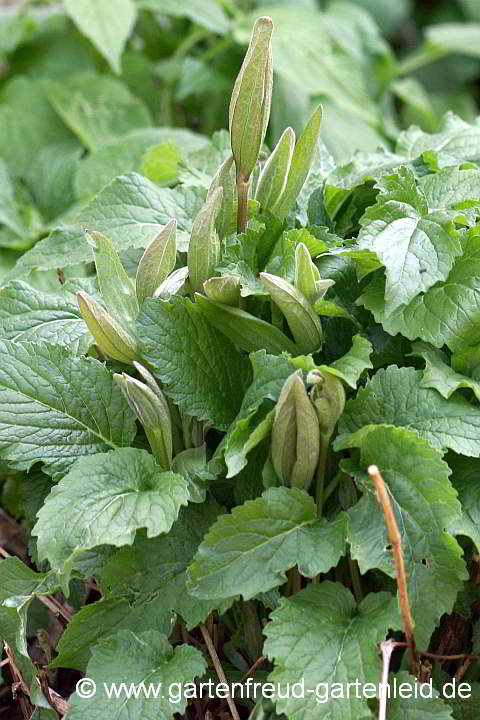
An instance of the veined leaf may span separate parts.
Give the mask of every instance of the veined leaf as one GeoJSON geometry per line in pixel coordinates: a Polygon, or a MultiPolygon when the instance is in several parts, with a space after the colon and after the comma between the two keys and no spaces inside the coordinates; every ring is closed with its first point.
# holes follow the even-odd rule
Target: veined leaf
{"type": "Polygon", "coordinates": [[[443,397],[447,399],[457,390],[461,388],[470,388],[474,393],[478,400],[480,400],[480,383],[470,378],[455,371],[448,363],[447,357],[442,351],[432,348],[428,344],[420,343],[415,343],[412,347],[412,354],[423,359],[426,365],[423,374],[423,378],[421,383],[421,387],[428,388],[432,388],[438,391],[443,397]]]}
{"type": "Polygon", "coordinates": [[[446,400],[435,390],[422,387],[423,373],[408,367],[401,368],[391,366],[377,372],[357,394],[356,398],[348,401],[339,425],[339,436],[337,447],[343,446],[345,436],[371,424],[389,424],[415,431],[438,449],[450,448],[458,453],[476,457],[480,456],[480,407],[470,404],[461,395],[455,395],[446,400]]]}
{"type": "Polygon", "coordinates": [[[371,715],[365,695],[351,693],[347,698],[345,691],[332,697],[334,687],[345,689],[347,682],[379,683],[381,664],[377,654],[376,644],[385,639],[388,629],[401,627],[401,622],[389,592],[371,593],[357,606],[351,592],[339,583],[325,581],[320,584],[311,584],[305,589],[289,598],[282,598],[279,608],[272,613],[272,619],[264,631],[267,637],[264,652],[276,664],[268,679],[279,687],[275,697],[277,712],[299,720],[356,720],[371,715]],[[305,692],[297,694],[285,690],[301,680],[305,683],[305,692]]]}
{"type": "Polygon", "coordinates": [[[335,565],[344,552],[345,515],[341,514],[332,522],[316,518],[316,507],[312,498],[301,489],[279,487],[269,489],[260,497],[234,509],[230,515],[221,515],[205,537],[189,569],[190,587],[193,594],[201,598],[229,597],[240,593],[246,600],[261,592],[265,592],[285,582],[287,570],[297,564],[301,573],[309,577],[325,572],[335,565]]]}
{"type": "Polygon", "coordinates": [[[28,468],[37,461],[44,461],[48,472],[54,475],[63,474],[79,457],[130,444],[135,436],[134,417],[109,371],[99,361],[72,356],[64,349],[46,344],[20,343],[5,339],[0,345],[0,457],[15,463],[17,467],[28,468]]]}
{"type": "Polygon", "coordinates": [[[33,530],[38,539],[37,545],[39,556],[43,559],[48,559],[52,567],[61,568],[73,553],[81,552],[103,544],[120,546],[133,543],[138,528],[146,528],[148,538],[168,532],[176,519],[181,506],[187,504],[189,497],[188,486],[183,477],[169,471],[163,472],[151,455],[145,451],[132,448],[121,448],[109,453],[101,453],[80,459],[70,471],[51,491],[38,515],[38,521],[33,530]]]}

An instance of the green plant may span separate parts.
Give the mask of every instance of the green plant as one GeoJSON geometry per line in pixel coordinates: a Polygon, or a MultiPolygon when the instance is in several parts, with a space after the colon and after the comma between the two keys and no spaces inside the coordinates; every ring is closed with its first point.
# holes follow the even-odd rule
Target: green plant
{"type": "MultiPolygon", "coordinates": [[[[434,134],[414,126],[400,133],[394,149],[360,154],[338,165],[320,138],[323,109],[314,109],[295,143],[294,129],[284,130],[270,155],[264,145],[271,91],[271,20],[264,15],[256,26],[232,97],[230,133],[218,132],[211,141],[177,129],[181,153],[171,141],[149,146],[145,134],[101,144],[99,134],[122,120],[117,106],[106,124],[71,107],[72,95],[94,92],[84,77],[61,89],[51,80],[44,84],[52,105],[92,151],[86,162],[99,174],[103,159],[139,140],[134,159],[73,213],[55,222],[51,233],[19,257],[0,292],[0,460],[3,473],[2,504],[28,536],[32,568],[15,556],[0,562],[0,632],[25,711],[46,720],[65,714],[65,699],[51,693],[57,668],[78,671],[98,684],[93,697],[69,696],[69,719],[202,717],[207,708],[195,700],[195,680],[268,681],[279,685],[270,698],[211,697],[207,707],[220,718],[227,704],[233,717],[373,719],[379,707],[375,695],[345,698],[346,683],[380,683],[382,668],[377,645],[390,634],[398,640],[393,677],[412,685],[428,671],[400,651],[403,622],[398,606],[390,540],[367,468],[377,465],[385,481],[403,547],[406,581],[418,655],[448,661],[431,672],[435,696],[455,674],[470,684],[472,698],[392,698],[388,717],[476,718],[480,704],[479,670],[467,655],[478,652],[478,564],[480,500],[476,475],[480,467],[480,230],[480,127],[449,113],[434,134]],[[103,683],[185,684],[178,697],[107,697],[103,683]],[[66,626],[52,644],[42,606],[64,619],[66,626]],[[27,651],[32,625],[39,634],[40,658],[27,651]],[[306,686],[303,696],[284,692],[288,682],[306,686]],[[465,629],[456,646],[451,640],[453,622],[465,629]],[[47,289],[39,288],[38,269],[47,272],[47,289]],[[338,694],[319,695],[328,683],[338,694]]],[[[116,48],[93,36],[89,36],[116,70],[127,33],[116,33],[116,48]]],[[[12,187],[5,197],[5,227],[21,236],[12,187]]],[[[116,107],[125,97],[125,117],[144,116],[145,108],[117,87],[116,107]]],[[[83,3],[65,5],[81,28],[83,3]]]]}

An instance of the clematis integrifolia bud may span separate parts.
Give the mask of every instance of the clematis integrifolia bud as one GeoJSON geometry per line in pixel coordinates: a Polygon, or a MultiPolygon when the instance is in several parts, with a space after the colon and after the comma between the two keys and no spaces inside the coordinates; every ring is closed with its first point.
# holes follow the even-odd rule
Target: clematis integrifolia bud
{"type": "Polygon", "coordinates": [[[221,255],[221,243],[215,225],[222,201],[223,193],[223,188],[219,186],[206,201],[205,204],[196,217],[192,228],[187,260],[190,283],[194,292],[203,292],[203,283],[214,275],[216,265],[219,263],[221,255]]]}
{"type": "Polygon", "coordinates": [[[88,328],[95,339],[97,345],[103,354],[122,363],[129,364],[140,358],[137,340],[116,321],[104,308],[85,292],[77,292],[77,300],[81,314],[88,328]]]}
{"type": "Polygon", "coordinates": [[[163,283],[175,267],[176,257],[176,229],[177,223],[175,219],[171,219],[152,241],[145,250],[138,265],[136,277],[136,295],[140,304],[148,297],[152,297],[161,284],[163,283]]]}
{"type": "Polygon", "coordinates": [[[274,468],[282,483],[287,486],[308,490],[311,484],[319,460],[320,444],[320,434],[317,415],[305,387],[300,369],[289,376],[283,386],[275,408],[275,413],[272,430],[271,455],[274,468]]]}
{"type": "Polygon", "coordinates": [[[309,372],[307,376],[307,383],[314,384],[310,392],[310,397],[317,413],[319,426],[322,436],[330,438],[339,419],[343,412],[346,398],[343,382],[333,374],[316,368],[309,372]]]}

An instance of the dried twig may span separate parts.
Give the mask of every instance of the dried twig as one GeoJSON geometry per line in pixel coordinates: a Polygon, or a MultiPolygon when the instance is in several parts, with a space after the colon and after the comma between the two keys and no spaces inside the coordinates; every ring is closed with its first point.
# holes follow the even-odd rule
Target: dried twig
{"type": "MultiPolygon", "coordinates": [[[[217,674],[221,682],[228,686],[227,679],[214,646],[212,640],[206,627],[204,624],[200,624],[200,629],[214,666],[217,674]]],[[[231,695],[229,691],[226,698],[233,720],[241,720],[231,695]]]]}
{"type": "Polygon", "coordinates": [[[374,482],[376,491],[377,499],[383,509],[396,570],[396,579],[399,595],[399,602],[404,624],[404,630],[406,639],[411,656],[412,670],[417,666],[417,655],[413,629],[414,624],[409,604],[408,593],[403,554],[400,534],[393,511],[389,495],[386,489],[384,481],[376,465],[372,465],[367,469],[374,482]]]}
{"type": "Polygon", "coordinates": [[[259,667],[265,662],[268,661],[266,657],[262,655],[255,662],[243,676],[241,679],[242,683],[254,674],[258,668],[259,667]]]}
{"type": "Polygon", "coordinates": [[[29,689],[16,665],[13,654],[9,646],[5,642],[4,646],[7,657],[8,660],[13,681],[11,688],[13,698],[18,700],[24,720],[29,720],[33,711],[33,709],[29,701],[29,689]],[[20,691],[18,695],[16,693],[20,691]]]}

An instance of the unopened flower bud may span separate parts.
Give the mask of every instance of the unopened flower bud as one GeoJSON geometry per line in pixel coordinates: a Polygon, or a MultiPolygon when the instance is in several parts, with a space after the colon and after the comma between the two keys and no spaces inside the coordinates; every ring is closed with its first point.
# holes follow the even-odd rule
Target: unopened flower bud
{"type": "Polygon", "coordinates": [[[198,292],[203,291],[203,283],[214,275],[215,269],[220,260],[221,250],[220,240],[215,227],[217,216],[220,210],[223,194],[223,188],[219,187],[214,191],[196,217],[192,229],[187,259],[189,278],[193,291],[198,292]]]}
{"type": "Polygon", "coordinates": [[[207,201],[218,188],[223,188],[223,193],[220,207],[215,224],[220,240],[230,234],[231,228],[235,229],[237,211],[236,206],[236,190],[235,173],[233,168],[234,158],[231,154],[222,164],[214,176],[207,195],[207,201]]]}
{"type": "Polygon", "coordinates": [[[333,433],[335,426],[343,412],[345,404],[346,397],[343,383],[338,377],[326,371],[316,368],[308,373],[307,378],[307,383],[312,383],[313,387],[310,393],[310,397],[317,413],[320,430],[323,436],[330,437],[333,433]]]}
{"type": "Polygon", "coordinates": [[[232,93],[229,111],[229,126],[232,151],[235,159],[237,179],[246,182],[255,166],[264,140],[269,120],[273,80],[273,71],[271,41],[273,30],[273,20],[269,17],[259,17],[256,22],[252,32],[250,43],[232,93]]]}
{"type": "Polygon", "coordinates": [[[148,297],[152,297],[161,284],[163,283],[175,267],[176,257],[176,220],[172,219],[166,225],[148,246],[142,256],[137,270],[136,279],[136,294],[140,304],[148,297]]]}
{"type": "Polygon", "coordinates": [[[175,295],[184,295],[186,291],[186,286],[188,275],[188,267],[185,266],[173,271],[161,284],[156,290],[153,297],[159,297],[162,299],[167,300],[175,295]]]}
{"type": "Polygon", "coordinates": [[[295,144],[295,134],[292,128],[288,127],[283,133],[276,146],[266,163],[263,169],[259,179],[255,195],[255,199],[266,209],[274,214],[276,204],[280,202],[287,183],[293,153],[295,144]]]}
{"type": "Polygon", "coordinates": [[[115,379],[121,388],[131,408],[143,426],[153,453],[160,467],[165,470],[171,470],[173,448],[172,443],[172,429],[169,408],[166,400],[158,386],[156,392],[149,386],[123,373],[114,375],[115,379]]]}
{"type": "Polygon", "coordinates": [[[204,283],[204,291],[207,297],[208,297],[212,300],[232,306],[238,306],[240,297],[240,282],[238,278],[234,276],[223,276],[221,277],[212,277],[204,283]]]}
{"type": "Polygon", "coordinates": [[[320,349],[322,342],[322,326],[319,318],[301,292],[288,282],[277,276],[269,273],[261,272],[260,279],[267,288],[273,301],[279,308],[285,317],[299,351],[303,353],[315,352],[320,349]]]}
{"type": "Polygon", "coordinates": [[[272,431],[271,454],[274,469],[284,485],[308,490],[312,481],[318,463],[320,447],[320,434],[316,412],[309,398],[303,382],[301,369],[288,376],[283,386],[276,405],[272,431]]]}
{"type": "Polygon", "coordinates": [[[138,315],[139,307],[134,285],[128,276],[122,264],[115,246],[109,238],[101,233],[92,231],[86,231],[87,239],[93,250],[99,286],[106,309],[111,315],[128,324],[133,323],[138,315]]]}
{"type": "Polygon", "coordinates": [[[330,279],[322,280],[318,269],[312,260],[308,249],[304,243],[299,243],[296,248],[295,253],[295,286],[311,304],[320,299],[335,282],[330,279]]]}
{"type": "Polygon", "coordinates": [[[85,292],[77,292],[77,300],[81,314],[87,326],[94,338],[100,350],[107,356],[122,363],[129,364],[140,359],[138,344],[135,338],[120,325],[104,308],[85,292]]]}

